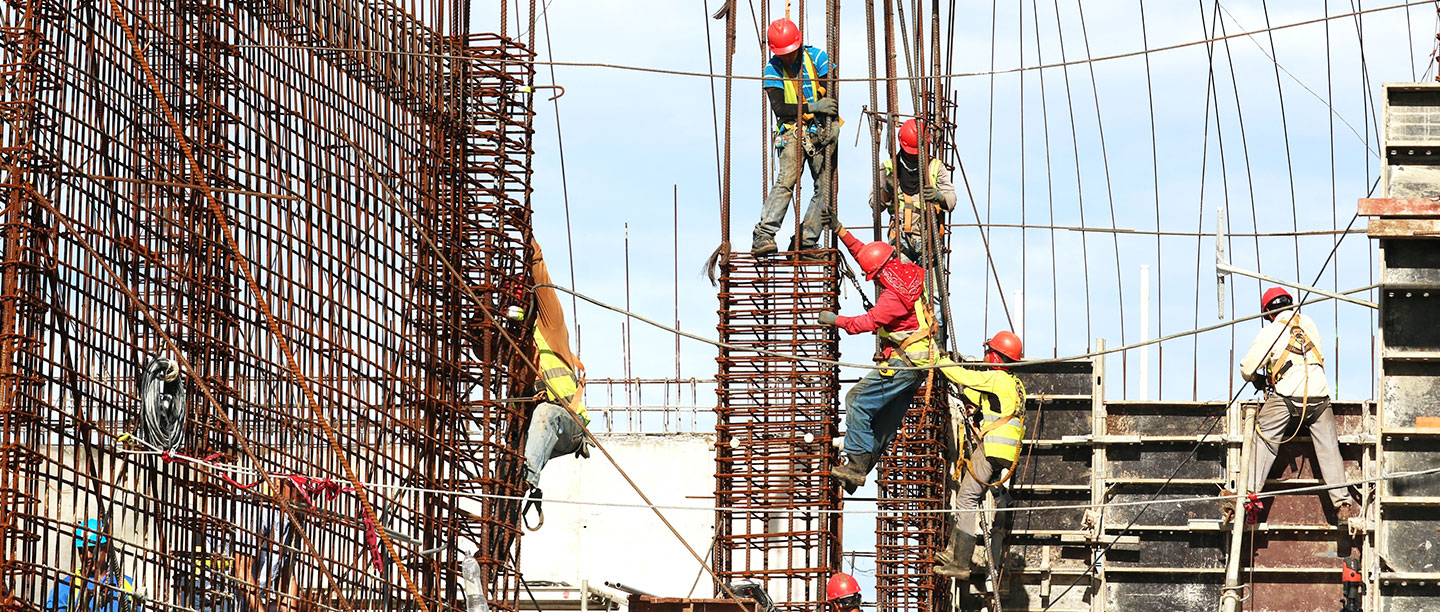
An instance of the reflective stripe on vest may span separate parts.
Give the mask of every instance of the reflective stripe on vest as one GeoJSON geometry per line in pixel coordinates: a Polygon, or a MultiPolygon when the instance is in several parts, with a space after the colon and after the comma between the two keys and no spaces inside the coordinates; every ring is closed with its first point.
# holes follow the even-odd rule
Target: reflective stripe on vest
{"type": "MultiPolygon", "coordinates": [[[[919,232],[915,227],[915,215],[921,212],[922,200],[916,195],[909,195],[897,190],[896,197],[891,206],[892,219],[900,222],[902,231],[907,234],[919,232]]],[[[938,185],[938,176],[941,162],[937,159],[931,159],[929,166],[929,186],[934,187],[938,185]]],[[[895,176],[893,160],[885,160],[882,164],[882,168],[887,176],[895,176]]]]}
{"type": "Polygon", "coordinates": [[[580,417],[588,427],[590,421],[587,410],[582,399],[577,396],[579,385],[571,368],[551,350],[543,335],[537,326],[533,335],[536,345],[541,380],[548,399],[553,402],[569,409],[580,417]]]}
{"type": "Polygon", "coordinates": [[[933,352],[933,345],[930,337],[933,333],[933,327],[930,322],[929,307],[925,299],[925,290],[912,306],[917,318],[917,329],[898,332],[892,332],[881,328],[876,332],[881,338],[893,344],[897,352],[903,352],[904,356],[917,365],[930,365],[936,356],[933,352]]]}
{"type": "Polygon", "coordinates": [[[986,456],[993,458],[1007,460],[1013,463],[1018,460],[1019,447],[1024,435],[1024,425],[1025,391],[1023,382],[1011,375],[1015,385],[1016,400],[1014,406],[1005,406],[1003,401],[998,395],[967,389],[964,392],[968,400],[982,408],[982,428],[983,446],[986,456]]]}

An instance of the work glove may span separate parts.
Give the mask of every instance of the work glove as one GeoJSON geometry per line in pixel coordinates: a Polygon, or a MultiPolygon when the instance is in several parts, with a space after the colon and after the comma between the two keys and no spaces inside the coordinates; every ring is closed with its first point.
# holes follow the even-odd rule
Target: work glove
{"type": "Polygon", "coordinates": [[[933,203],[944,203],[945,199],[943,194],[936,186],[927,185],[922,188],[922,196],[925,201],[933,203]]]}
{"type": "Polygon", "coordinates": [[[818,115],[834,116],[838,114],[838,104],[835,99],[826,97],[808,105],[809,112],[818,115]]]}
{"type": "Polygon", "coordinates": [[[819,312],[818,319],[819,324],[827,326],[836,326],[837,316],[833,311],[827,310],[819,312]]]}

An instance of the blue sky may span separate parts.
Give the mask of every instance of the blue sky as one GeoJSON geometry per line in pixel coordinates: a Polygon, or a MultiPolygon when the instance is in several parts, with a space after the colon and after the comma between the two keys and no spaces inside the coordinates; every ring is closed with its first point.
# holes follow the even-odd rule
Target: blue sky
{"type": "MultiPolygon", "coordinates": [[[[1134,229],[1213,233],[1217,208],[1227,207],[1231,232],[1343,229],[1375,175],[1375,130],[1366,101],[1384,81],[1410,81],[1426,72],[1436,13],[1425,6],[1375,13],[1361,16],[1369,81],[1364,83],[1354,16],[1330,21],[1328,85],[1324,22],[1273,32],[1280,86],[1265,34],[1214,43],[1217,111],[1206,95],[1210,72],[1206,44],[1150,53],[1148,102],[1145,55],[1058,68],[954,78],[959,120],[955,140],[977,209],[995,223],[1078,226],[1112,228],[1134,229]],[[1105,129],[1103,156],[1095,100],[1105,129]]],[[[567,94],[558,101],[565,147],[575,285],[580,291],[612,303],[625,303],[625,233],[628,224],[631,308],[659,320],[672,320],[677,288],[682,328],[713,338],[717,300],[700,267],[721,239],[710,79],[562,65],[553,71],[567,94]],[[674,232],[672,193],[678,193],[678,234],[674,232]]],[[[1145,235],[995,228],[990,238],[1006,300],[1023,287],[1027,352],[1032,358],[1083,353],[1102,337],[1113,345],[1138,338],[1140,265],[1151,265],[1151,337],[1215,323],[1214,237],[1162,237],[1145,235]]],[[[954,73],[973,73],[1049,64],[1069,59],[1095,57],[1207,39],[1214,5],[1146,4],[1144,42],[1137,2],[1085,2],[1084,33],[1074,1],[1051,6],[1002,7],[996,15],[993,61],[990,7],[960,2],[953,55],[954,73]]],[[[705,33],[712,35],[716,73],[722,71],[723,24],[707,17],[719,3],[551,1],[548,52],[543,22],[536,42],[543,59],[708,72],[705,33]]],[[[1242,351],[1259,326],[1249,323],[1192,339],[1175,340],[1151,351],[1151,398],[1222,400],[1232,393],[1232,344],[1242,351]]],[[[766,186],[759,158],[767,152],[758,84],[736,80],[731,244],[744,249],[766,186]]],[[[950,288],[961,347],[976,345],[1005,321],[975,227],[955,229],[950,288]]],[[[536,108],[534,223],[558,282],[571,282],[554,105],[540,100],[536,108]]],[[[1372,317],[1362,307],[1326,305],[1310,311],[1323,329],[1337,330],[1326,349],[1343,398],[1370,398],[1372,317]]],[[[1313,281],[1333,243],[1330,235],[1288,238],[1234,238],[1228,248],[1235,265],[1288,279],[1313,281]]],[[[843,83],[840,94],[847,123],[840,142],[841,221],[857,225],[867,218],[869,147],[854,145],[869,91],[864,83],[843,83]]],[[[620,377],[624,372],[620,317],[582,304],[576,314],[590,377],[620,377]]],[[[1363,234],[1349,236],[1318,284],[1347,290],[1372,283],[1373,247],[1363,234]]],[[[631,333],[633,376],[673,376],[673,336],[637,323],[631,333]]],[[[867,76],[863,3],[843,12],[840,74],[848,79],[867,76]]],[[[735,73],[756,76],[763,61],[749,7],[742,3],[735,73]]],[[[1223,3],[1222,26],[1231,34],[1263,28],[1267,17],[1260,2],[1223,3]]],[[[713,348],[686,340],[681,361],[684,376],[709,377],[715,372],[713,348]]],[[[1325,15],[1322,4],[1276,3],[1267,15],[1272,26],[1307,21],[1325,15]]],[[[1251,315],[1261,289],[1258,282],[1235,278],[1226,300],[1251,315]]],[[[1138,393],[1139,355],[1125,357],[1126,395],[1138,393]]],[[[846,356],[868,356],[868,337],[843,342],[846,356]]],[[[975,222],[964,187],[953,222],[975,222]]],[[[1354,11],[1350,2],[1329,2],[1332,15],[1354,11]]],[[[537,83],[551,83],[549,68],[541,66],[537,83]]],[[[857,313],[859,302],[850,295],[844,310],[857,313]]],[[[823,24],[818,2],[809,17],[823,24]]]]}
{"type": "MultiPolygon", "coordinates": [[[[1140,265],[1151,266],[1151,338],[1216,323],[1215,237],[1217,210],[1225,207],[1231,233],[1343,229],[1379,172],[1375,124],[1380,83],[1434,78],[1428,63],[1437,24],[1433,4],[1306,25],[1264,34],[1075,66],[953,79],[959,123],[954,139],[978,214],[995,223],[1079,226],[1150,231],[1207,233],[1157,239],[1152,235],[995,228],[989,236],[1006,300],[1023,288],[1026,350],[1031,358],[1085,353],[1102,337],[1112,346],[1138,340],[1140,265]]],[[[661,321],[672,320],[676,293],[683,329],[714,338],[716,292],[699,272],[720,238],[711,80],[589,67],[556,67],[554,80],[567,89],[559,104],[565,146],[574,268],[569,266],[554,105],[536,106],[534,222],[556,280],[605,301],[625,304],[625,240],[628,223],[631,308],[661,321]],[[672,198],[678,193],[678,234],[672,232],[672,198]]],[[[1135,51],[1197,41],[1219,34],[1213,1],[1148,3],[1142,28],[1139,2],[1084,2],[1084,31],[1076,0],[1005,4],[992,16],[990,5],[959,1],[953,57],[954,73],[971,74],[1061,62],[1135,51]]],[[[548,7],[553,56],[540,37],[541,58],[707,72],[706,33],[712,37],[716,73],[723,68],[723,23],[708,18],[720,2],[639,1],[624,3],[553,0],[548,7]]],[[[1233,238],[1226,247],[1235,266],[1341,291],[1371,284],[1378,265],[1372,241],[1360,234],[1347,237],[1321,275],[1335,236],[1233,238]]],[[[1238,388],[1232,365],[1260,327],[1253,321],[1151,349],[1150,398],[1225,400],[1238,388]]],[[[758,83],[735,81],[732,240],[736,249],[746,249],[765,189],[759,156],[769,154],[758,83]]],[[[960,346],[974,347],[1005,323],[976,228],[955,228],[949,285],[960,346]]],[[[1330,303],[1306,309],[1331,336],[1322,341],[1339,398],[1371,399],[1374,315],[1360,306],[1330,303]]],[[[855,147],[867,85],[847,82],[839,88],[846,128],[840,139],[840,215],[847,225],[867,222],[868,138],[855,147]]],[[[1387,4],[1234,1],[1220,5],[1225,33],[1251,31],[1276,26],[1387,4]]],[[[621,317],[582,304],[572,318],[580,323],[581,351],[592,378],[622,377],[621,317]]],[[[637,323],[632,332],[633,376],[673,377],[673,336],[637,323]]],[[[840,75],[866,77],[864,3],[850,2],[843,13],[840,75]]],[[[763,60],[750,6],[743,2],[735,73],[758,76],[763,60]]],[[[1110,399],[1138,397],[1140,355],[1110,356],[1110,399]]],[[[1225,318],[1255,313],[1261,286],[1252,279],[1230,279],[1225,318]]],[[[686,340],[681,360],[683,376],[714,376],[714,348],[686,340]]],[[[861,362],[871,354],[869,336],[844,340],[844,359],[861,362]]],[[[846,521],[851,549],[871,549],[862,520],[846,521]]],[[[963,185],[954,222],[976,221],[963,185]]],[[[860,303],[852,293],[842,310],[858,315],[860,303]]],[[[551,83],[550,71],[542,66],[537,83],[551,83]]],[[[809,19],[824,23],[817,2],[809,19]]]]}

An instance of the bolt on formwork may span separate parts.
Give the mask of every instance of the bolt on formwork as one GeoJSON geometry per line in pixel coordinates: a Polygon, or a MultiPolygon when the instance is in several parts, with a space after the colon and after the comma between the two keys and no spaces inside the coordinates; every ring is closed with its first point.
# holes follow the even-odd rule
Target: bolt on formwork
{"type": "MultiPolygon", "coordinates": [[[[839,489],[828,474],[838,458],[831,443],[838,435],[838,367],[722,347],[719,358],[717,422],[716,502],[719,507],[747,508],[745,513],[716,513],[715,573],[725,582],[752,580],[764,583],[773,601],[784,610],[812,610],[825,601],[825,582],[840,560],[840,516],[834,513],[766,512],[799,509],[832,510],[840,507],[839,489]]],[[[819,359],[837,359],[838,339],[835,327],[818,325],[817,316],[821,310],[834,310],[838,303],[838,280],[833,249],[814,256],[756,259],[746,254],[731,254],[722,265],[719,332],[724,343],[819,359]]]]}
{"type": "MultiPolygon", "coordinates": [[[[319,610],[456,608],[462,604],[456,580],[462,540],[478,548],[484,586],[494,608],[515,609],[518,534],[514,510],[497,503],[474,515],[433,490],[514,494],[520,490],[518,442],[529,406],[505,400],[529,387],[523,328],[484,315],[520,302],[528,286],[530,107],[531,55],[523,45],[495,36],[444,36],[384,2],[328,14],[331,29],[306,28],[330,3],[226,1],[52,3],[33,0],[0,6],[0,68],[6,75],[0,162],[5,196],[0,299],[0,596],[4,607],[39,607],[77,568],[91,518],[151,609],[244,610],[285,602],[319,610]],[[186,399],[182,442],[163,450],[138,433],[149,414],[138,385],[147,358],[176,359],[186,399]]],[[[133,597],[97,587],[90,596],[133,597]]]]}

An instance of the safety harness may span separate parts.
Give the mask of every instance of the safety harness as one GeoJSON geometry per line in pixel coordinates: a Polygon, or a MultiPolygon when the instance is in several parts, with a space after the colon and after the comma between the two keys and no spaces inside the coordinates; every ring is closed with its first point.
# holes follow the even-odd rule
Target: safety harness
{"type": "MultiPolygon", "coordinates": [[[[809,94],[805,93],[804,88],[800,75],[792,74],[787,66],[777,59],[772,60],[782,78],[784,98],[785,104],[799,104],[803,95],[807,104],[816,101],[821,90],[818,81],[818,73],[808,50],[802,47],[802,72],[804,76],[804,81],[809,83],[809,94]]],[[[777,124],[777,133],[783,133],[795,127],[794,122],[786,122],[777,124]]]]}
{"type": "MultiPolygon", "coordinates": [[[[999,396],[995,393],[973,390],[981,399],[979,405],[985,422],[974,436],[974,444],[986,445],[985,438],[1013,420],[1019,432],[1019,436],[1023,436],[1025,415],[1026,393],[1023,382],[1017,377],[1010,375],[1015,384],[1016,406],[1006,414],[999,396]],[[987,405],[995,408],[990,410],[987,405]]],[[[953,477],[958,481],[963,478],[962,469],[978,482],[987,487],[1002,485],[1017,471],[1013,467],[1018,457],[1020,440],[1015,438],[1012,444],[1007,436],[1007,441],[1003,445],[1015,448],[1015,457],[997,457],[1011,461],[1012,467],[999,481],[986,483],[976,475],[970,461],[968,452],[963,452],[953,477]]],[[[972,430],[967,419],[966,433],[972,430]]],[[[969,402],[969,397],[962,392],[962,397],[969,402]]],[[[992,457],[987,448],[986,457],[992,457]]]]}
{"type": "MultiPolygon", "coordinates": [[[[1324,358],[1317,344],[1310,339],[1300,324],[1300,312],[1294,312],[1286,322],[1289,339],[1285,350],[1281,355],[1282,363],[1271,362],[1268,366],[1267,384],[1269,392],[1274,392],[1277,383],[1298,363],[1305,368],[1305,376],[1309,376],[1308,365],[1324,366],[1324,358]]],[[[1262,432],[1257,422],[1255,429],[1257,435],[1267,442],[1277,446],[1294,439],[1305,424],[1309,403],[1309,387],[1307,379],[1306,390],[1299,405],[1299,413],[1294,433],[1279,441],[1271,439],[1262,432]]],[[[1288,410],[1290,398],[1285,398],[1288,410]]]]}
{"type": "MultiPolygon", "coordinates": [[[[920,194],[912,195],[906,194],[898,188],[898,179],[895,191],[896,197],[891,208],[891,235],[892,241],[902,234],[911,234],[918,233],[916,222],[924,204],[920,194]]],[[[938,178],[941,162],[937,159],[931,159],[927,175],[929,186],[934,187],[938,185],[938,178]]],[[[887,176],[896,176],[893,160],[885,160],[882,164],[882,168],[887,176]]],[[[945,230],[943,225],[939,230],[943,237],[945,230]]]]}

